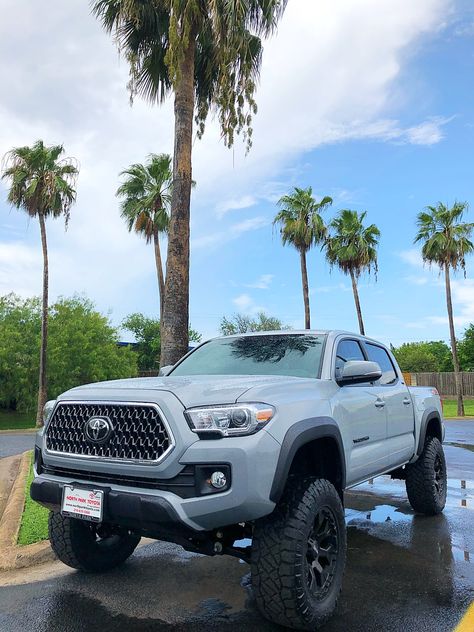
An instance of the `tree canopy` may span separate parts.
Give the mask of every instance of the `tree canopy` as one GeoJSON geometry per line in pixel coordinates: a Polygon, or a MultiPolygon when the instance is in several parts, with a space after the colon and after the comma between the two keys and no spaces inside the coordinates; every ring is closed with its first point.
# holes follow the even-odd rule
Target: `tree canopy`
{"type": "Polygon", "coordinates": [[[220,323],[219,328],[221,335],[231,335],[251,332],[266,331],[274,331],[284,329],[288,329],[288,327],[283,326],[281,320],[275,317],[266,315],[264,312],[259,312],[256,317],[242,314],[235,314],[229,318],[223,316],[220,323]]]}
{"type": "MultiPolygon", "coordinates": [[[[122,323],[122,328],[133,333],[136,343],[135,350],[138,355],[138,367],[140,371],[158,371],[159,366],[161,342],[160,323],[159,319],[148,317],[140,313],[134,313],[127,316],[122,323]]],[[[202,336],[195,329],[189,328],[189,340],[195,342],[200,342],[202,336]]]]}
{"type": "Polygon", "coordinates": [[[452,371],[453,367],[451,351],[448,345],[442,341],[427,341],[425,342],[417,342],[405,343],[397,347],[392,347],[392,350],[402,371],[418,373],[421,372],[429,372],[452,371]]]}
{"type": "Polygon", "coordinates": [[[414,243],[422,243],[422,256],[425,263],[438,265],[443,269],[447,267],[455,270],[460,268],[465,273],[465,257],[474,251],[474,245],[471,240],[474,223],[463,222],[464,214],[467,208],[467,203],[455,202],[451,208],[441,202],[436,206],[428,206],[425,211],[418,214],[417,221],[418,231],[414,243]]]}
{"type": "MultiPolygon", "coordinates": [[[[49,307],[49,342],[48,353],[49,367],[48,398],[55,398],[63,391],[81,384],[124,377],[134,377],[137,373],[137,356],[131,349],[118,346],[118,331],[111,324],[108,318],[97,311],[92,302],[85,298],[76,296],[72,298],[61,298],[49,307]]],[[[29,411],[34,409],[38,374],[41,322],[41,303],[39,298],[24,299],[12,294],[0,297],[0,406],[29,411]]]]}
{"type": "Polygon", "coordinates": [[[263,48],[261,39],[274,32],[288,0],[238,0],[231,2],[218,2],[203,0],[185,3],[179,0],[93,0],[93,14],[98,17],[106,31],[113,34],[120,50],[129,62],[131,98],[138,94],[148,101],[162,103],[181,78],[183,60],[193,44],[195,117],[199,136],[203,135],[205,122],[210,109],[215,109],[225,143],[229,146],[233,145],[235,133],[243,132],[250,147],[252,130],[252,116],[256,111],[255,92],[260,70],[263,48]]]}

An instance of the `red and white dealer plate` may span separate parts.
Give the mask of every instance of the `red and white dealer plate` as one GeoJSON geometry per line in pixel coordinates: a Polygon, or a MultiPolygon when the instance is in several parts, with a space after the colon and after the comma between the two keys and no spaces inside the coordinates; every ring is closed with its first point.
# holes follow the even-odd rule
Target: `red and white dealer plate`
{"type": "Polygon", "coordinates": [[[63,494],[61,511],[64,516],[75,518],[79,518],[95,522],[101,522],[103,514],[104,492],[100,490],[81,489],[80,487],[74,487],[66,484],[63,489],[63,494]]]}

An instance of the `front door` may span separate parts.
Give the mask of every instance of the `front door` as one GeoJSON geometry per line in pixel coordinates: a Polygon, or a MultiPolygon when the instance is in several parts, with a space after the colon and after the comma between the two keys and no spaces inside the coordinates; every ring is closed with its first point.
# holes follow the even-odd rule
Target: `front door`
{"type": "Polygon", "coordinates": [[[379,392],[380,397],[384,400],[387,414],[387,451],[388,467],[401,465],[411,458],[415,450],[414,417],[413,403],[407,388],[403,381],[402,376],[398,375],[395,366],[386,350],[375,343],[363,342],[369,360],[376,362],[380,365],[382,372],[382,377],[375,385],[379,392]]]}
{"type": "MultiPolygon", "coordinates": [[[[352,485],[366,479],[375,473],[385,469],[387,456],[386,440],[387,436],[387,422],[386,405],[380,395],[380,389],[375,387],[370,383],[357,385],[348,385],[340,387],[333,400],[333,417],[338,421],[347,455],[347,484],[352,485]]],[[[352,360],[366,360],[359,341],[355,339],[345,338],[338,342],[335,363],[335,380],[341,375],[345,362],[352,360]]]]}

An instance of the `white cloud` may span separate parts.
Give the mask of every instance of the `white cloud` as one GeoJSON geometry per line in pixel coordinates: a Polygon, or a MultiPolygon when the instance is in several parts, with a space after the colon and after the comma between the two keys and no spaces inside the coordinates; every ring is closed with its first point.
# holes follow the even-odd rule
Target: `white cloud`
{"type": "Polygon", "coordinates": [[[258,289],[268,289],[270,285],[274,278],[274,274],[262,274],[257,280],[250,284],[245,284],[246,287],[258,289]]]}
{"type": "Polygon", "coordinates": [[[235,199],[229,199],[222,202],[217,205],[216,210],[216,217],[221,218],[229,212],[235,210],[245,209],[255,205],[257,201],[255,197],[251,195],[243,195],[242,197],[235,199]]]}
{"type": "Polygon", "coordinates": [[[418,249],[411,249],[409,250],[405,250],[398,253],[398,254],[402,261],[416,267],[420,268],[424,268],[425,266],[421,255],[421,251],[418,249]]]}
{"type": "Polygon", "coordinates": [[[253,315],[257,314],[262,311],[264,311],[264,307],[257,305],[252,297],[245,293],[233,298],[232,302],[236,307],[239,312],[248,315],[253,315]]]}
{"type": "Polygon", "coordinates": [[[407,129],[405,133],[406,141],[412,144],[429,146],[439,142],[444,138],[444,134],[442,127],[448,123],[452,119],[447,119],[440,117],[436,117],[426,121],[416,126],[407,129]]]}
{"type": "Polygon", "coordinates": [[[228,242],[238,238],[244,233],[262,228],[270,224],[270,220],[261,216],[247,219],[230,226],[227,230],[200,236],[192,239],[191,246],[195,249],[214,248],[228,242]]]}

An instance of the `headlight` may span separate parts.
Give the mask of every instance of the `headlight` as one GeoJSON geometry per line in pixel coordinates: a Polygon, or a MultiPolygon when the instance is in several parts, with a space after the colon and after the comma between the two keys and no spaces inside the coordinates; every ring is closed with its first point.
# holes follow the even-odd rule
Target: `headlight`
{"type": "Polygon", "coordinates": [[[267,423],[271,420],[275,413],[275,409],[271,406],[267,404],[255,403],[249,404],[235,404],[219,406],[192,408],[185,411],[186,418],[193,432],[200,434],[207,433],[218,433],[224,436],[238,436],[251,434],[259,430],[267,423]]]}
{"type": "Polygon", "coordinates": [[[47,401],[43,409],[43,425],[46,425],[50,417],[54,407],[56,403],[56,400],[50,400],[48,401],[47,401]]]}

